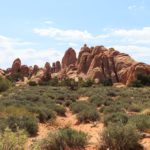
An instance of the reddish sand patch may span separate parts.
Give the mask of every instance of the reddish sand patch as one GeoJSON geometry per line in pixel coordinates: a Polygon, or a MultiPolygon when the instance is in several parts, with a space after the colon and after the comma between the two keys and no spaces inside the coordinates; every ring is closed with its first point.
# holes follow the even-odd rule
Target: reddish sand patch
{"type": "Polygon", "coordinates": [[[143,144],[144,150],[150,150],[150,138],[146,138],[142,140],[141,142],[142,146],[143,144]]]}
{"type": "Polygon", "coordinates": [[[79,101],[88,101],[89,97],[87,96],[80,96],[78,100],[79,101]]]}
{"type": "Polygon", "coordinates": [[[56,120],[59,124],[59,126],[63,128],[64,127],[70,127],[79,131],[81,131],[86,132],[89,136],[89,147],[88,145],[87,150],[94,150],[96,148],[97,142],[98,137],[101,132],[102,132],[103,128],[103,124],[99,122],[90,123],[84,124],[78,124],[77,122],[76,115],[73,115],[69,110],[68,108],[66,115],[66,117],[57,117],[57,120],[56,120]]]}
{"type": "MultiPolygon", "coordinates": [[[[96,146],[97,148],[99,133],[100,135],[104,128],[104,127],[103,123],[98,122],[83,124],[78,124],[77,122],[76,115],[72,114],[72,113],[68,108],[66,114],[66,115],[67,116],[63,117],[58,116],[56,120],[55,124],[39,124],[39,131],[37,136],[35,137],[29,138],[26,148],[28,150],[30,145],[35,141],[38,140],[40,140],[46,137],[48,133],[49,132],[53,130],[57,130],[57,129],[66,127],[70,127],[79,131],[81,131],[86,132],[89,136],[89,143],[87,147],[86,146],[86,150],[96,150],[96,146]]],[[[144,147],[144,150],[150,150],[150,138],[146,138],[142,140],[141,143],[144,147]]]]}

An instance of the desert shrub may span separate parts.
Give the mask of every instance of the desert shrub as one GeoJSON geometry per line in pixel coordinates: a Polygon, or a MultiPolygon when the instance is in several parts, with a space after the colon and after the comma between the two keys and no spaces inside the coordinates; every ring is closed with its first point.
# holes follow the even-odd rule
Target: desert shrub
{"type": "Polygon", "coordinates": [[[50,81],[42,81],[42,80],[38,82],[38,85],[42,86],[46,86],[50,85],[50,81]]]}
{"type": "Polygon", "coordinates": [[[103,103],[103,98],[98,94],[94,95],[92,95],[89,100],[91,103],[98,107],[102,105],[103,103]]]}
{"type": "Polygon", "coordinates": [[[24,79],[23,75],[19,72],[15,73],[11,74],[13,75],[8,76],[8,79],[13,82],[19,81],[20,80],[24,80],[24,79]]]}
{"type": "Polygon", "coordinates": [[[78,121],[81,123],[84,122],[82,123],[87,123],[93,121],[91,122],[98,121],[100,118],[98,111],[94,108],[92,109],[93,108],[89,109],[85,109],[78,113],[77,116],[78,121]]]}
{"type": "Polygon", "coordinates": [[[16,132],[12,132],[11,129],[7,128],[6,128],[4,132],[5,133],[0,133],[0,149],[3,150],[21,150],[25,149],[25,144],[27,140],[27,136],[24,130],[17,130],[16,132]]]}
{"type": "Polygon", "coordinates": [[[71,80],[69,87],[70,90],[77,90],[78,88],[78,82],[74,81],[76,80],[71,80]]]}
{"type": "Polygon", "coordinates": [[[28,133],[31,134],[31,135],[36,133],[37,131],[37,122],[34,114],[30,112],[26,109],[22,107],[19,107],[11,105],[12,106],[6,106],[8,107],[1,106],[0,110],[1,116],[0,122],[1,120],[0,130],[2,131],[7,127],[11,128],[13,130],[11,131],[16,131],[18,126],[19,128],[27,130],[28,133]]]}
{"type": "Polygon", "coordinates": [[[7,122],[6,118],[2,118],[1,116],[0,121],[0,133],[4,131],[7,126],[7,122]]]}
{"type": "Polygon", "coordinates": [[[117,113],[113,113],[105,115],[104,116],[104,123],[107,127],[108,125],[114,123],[112,124],[116,123],[114,124],[119,124],[123,125],[127,124],[128,120],[128,116],[125,114],[119,112],[117,113]]]}
{"type": "Polygon", "coordinates": [[[80,82],[80,86],[85,87],[90,87],[94,84],[94,80],[90,79],[88,79],[84,81],[82,79],[82,82],[80,82]]]}
{"type": "Polygon", "coordinates": [[[74,112],[72,113],[78,113],[82,111],[82,110],[89,109],[91,106],[92,105],[86,102],[80,101],[81,102],[76,102],[72,103],[70,107],[72,109],[70,110],[74,112]]]}
{"type": "Polygon", "coordinates": [[[133,125],[134,126],[139,130],[142,131],[146,131],[144,130],[150,129],[150,119],[149,115],[134,115],[136,116],[131,116],[129,119],[129,124],[133,125]]]}
{"type": "Polygon", "coordinates": [[[89,100],[91,103],[98,107],[102,105],[108,106],[112,104],[113,100],[112,102],[112,99],[106,96],[103,96],[99,94],[98,94],[91,96],[89,100]]]}
{"type": "Polygon", "coordinates": [[[102,82],[103,86],[112,86],[113,84],[112,79],[108,78],[106,79],[102,82]]]}
{"type": "Polygon", "coordinates": [[[63,128],[65,129],[61,129],[57,131],[51,132],[49,133],[48,137],[39,142],[37,143],[39,144],[35,144],[35,146],[37,149],[52,150],[58,150],[62,149],[63,150],[68,148],[71,149],[81,149],[86,148],[84,147],[88,144],[87,143],[88,138],[86,133],[69,128],[63,128]]]}
{"type": "Polygon", "coordinates": [[[67,108],[68,107],[71,105],[72,101],[68,100],[67,101],[66,100],[64,104],[67,108]]]}
{"type": "Polygon", "coordinates": [[[61,82],[61,86],[70,86],[70,85],[73,80],[74,79],[66,78],[68,77],[64,78],[61,82]]]}
{"type": "Polygon", "coordinates": [[[107,94],[107,96],[114,97],[118,96],[117,95],[117,93],[113,91],[108,91],[107,94]]]}
{"type": "Polygon", "coordinates": [[[132,104],[134,105],[129,105],[128,110],[128,111],[135,112],[140,112],[142,110],[141,106],[140,106],[136,104],[132,104]]]}
{"type": "Polygon", "coordinates": [[[114,113],[120,112],[123,112],[122,108],[120,106],[116,105],[111,105],[109,106],[103,107],[103,111],[101,111],[105,114],[114,113]]]}
{"type": "Polygon", "coordinates": [[[59,79],[56,77],[52,78],[49,82],[49,85],[54,86],[58,86],[59,84],[59,79]]]}
{"type": "Polygon", "coordinates": [[[21,129],[25,129],[30,135],[35,135],[37,133],[38,129],[38,123],[36,119],[36,118],[31,117],[27,116],[19,116],[21,117],[14,116],[10,116],[7,118],[7,122],[10,129],[12,129],[12,131],[17,131],[17,127],[21,129]]]}
{"type": "Polygon", "coordinates": [[[137,79],[131,82],[129,86],[136,87],[149,86],[150,86],[150,75],[140,74],[142,73],[138,74],[137,75],[137,79]]]}
{"type": "Polygon", "coordinates": [[[140,74],[137,75],[137,80],[139,80],[143,86],[144,85],[150,86],[150,75],[140,74]]]}
{"type": "Polygon", "coordinates": [[[139,145],[139,143],[138,142],[140,137],[137,131],[131,126],[109,126],[108,128],[103,131],[102,135],[100,135],[100,141],[99,148],[97,149],[101,150],[105,150],[107,149],[114,150],[136,150],[134,149],[139,150],[143,148],[139,145]]]}
{"type": "Polygon", "coordinates": [[[129,85],[131,87],[143,87],[143,85],[140,80],[136,80],[132,81],[129,85]]]}
{"type": "Polygon", "coordinates": [[[59,116],[65,116],[65,114],[66,110],[64,106],[59,105],[55,105],[53,109],[59,116]]]}
{"type": "Polygon", "coordinates": [[[11,85],[10,81],[1,77],[0,78],[0,92],[4,92],[4,91],[8,90],[11,85]]]}
{"type": "Polygon", "coordinates": [[[37,83],[34,81],[30,81],[27,83],[31,86],[37,86],[37,83]]]}
{"type": "Polygon", "coordinates": [[[54,120],[56,116],[54,112],[53,110],[52,112],[52,110],[45,107],[40,107],[31,111],[33,111],[33,112],[37,113],[37,116],[40,122],[43,123],[50,120],[54,120]]]}

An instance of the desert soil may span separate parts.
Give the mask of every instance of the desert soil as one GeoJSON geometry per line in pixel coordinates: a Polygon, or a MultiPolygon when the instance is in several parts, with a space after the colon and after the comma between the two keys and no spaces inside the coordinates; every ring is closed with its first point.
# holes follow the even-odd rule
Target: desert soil
{"type": "MultiPolygon", "coordinates": [[[[104,127],[103,123],[99,122],[90,123],[84,124],[78,124],[76,117],[76,115],[71,112],[69,108],[67,108],[66,115],[65,117],[58,116],[55,122],[51,124],[43,124],[39,123],[39,128],[38,135],[35,137],[29,138],[28,143],[27,141],[26,149],[29,150],[29,147],[34,141],[43,139],[44,138],[45,138],[50,131],[54,131],[60,128],[69,127],[70,127],[79,131],[81,131],[86,132],[89,136],[89,143],[87,147],[86,146],[86,150],[96,150],[99,134],[101,134],[104,128],[104,127]]],[[[141,143],[144,147],[144,150],[150,150],[150,138],[146,138],[142,140],[141,143]]],[[[88,99],[88,97],[81,97],[77,100],[82,101],[87,101],[88,99]]]]}

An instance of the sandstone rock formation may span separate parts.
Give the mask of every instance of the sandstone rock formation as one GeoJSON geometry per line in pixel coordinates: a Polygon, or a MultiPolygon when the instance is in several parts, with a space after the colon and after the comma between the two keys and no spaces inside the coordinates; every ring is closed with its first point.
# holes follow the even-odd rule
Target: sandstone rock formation
{"type": "Polygon", "coordinates": [[[15,59],[12,65],[11,72],[13,74],[20,72],[21,66],[21,61],[18,57],[16,60],[15,59]]]}
{"type": "Polygon", "coordinates": [[[49,62],[46,62],[45,67],[45,68],[47,72],[51,72],[51,67],[49,62]]]}
{"type": "Polygon", "coordinates": [[[40,68],[36,65],[33,66],[35,67],[29,67],[25,65],[21,65],[21,61],[18,57],[13,63],[12,68],[10,68],[5,71],[0,71],[0,75],[2,74],[6,74],[6,76],[12,76],[16,74],[18,74],[22,77],[26,77],[30,80],[38,82],[44,80],[42,81],[47,81],[51,79],[51,77],[58,76],[58,78],[62,79],[67,77],[76,79],[77,78],[82,77],[80,78],[86,79],[90,78],[95,80],[98,82],[103,82],[108,79],[112,80],[113,83],[122,83],[127,85],[132,81],[136,79],[137,74],[141,73],[144,74],[150,74],[150,65],[142,63],[137,62],[128,55],[123,53],[121,53],[113,48],[106,48],[103,46],[89,47],[85,44],[81,49],[77,59],[76,53],[74,49],[70,48],[66,51],[64,56],[62,60],[62,64],[58,61],[54,62],[51,67],[50,63],[46,62],[44,68],[40,68]]]}
{"type": "MultiPolygon", "coordinates": [[[[142,63],[138,63],[134,60],[128,55],[115,50],[116,49],[110,48],[108,49],[103,46],[98,46],[89,48],[86,44],[81,49],[79,53],[79,55],[77,59],[77,64],[75,60],[74,63],[70,63],[70,58],[75,58],[74,56],[69,53],[74,53],[74,50],[70,49],[67,50],[64,56],[62,62],[63,67],[63,71],[65,67],[65,74],[72,78],[72,73],[75,76],[81,77],[85,79],[89,78],[93,79],[97,79],[100,81],[98,82],[103,82],[108,79],[111,79],[113,83],[115,83],[120,82],[124,84],[128,84],[132,81],[135,80],[137,74],[140,73],[146,74],[150,74],[150,65],[149,65],[142,63]]],[[[73,55],[76,56],[76,54],[73,55]]]]}
{"type": "Polygon", "coordinates": [[[76,53],[74,49],[70,48],[65,52],[65,54],[62,60],[62,67],[63,69],[69,67],[69,65],[72,65],[70,64],[75,65],[77,60],[76,55],[76,53]]]}
{"type": "Polygon", "coordinates": [[[29,67],[25,65],[23,65],[20,67],[20,71],[23,76],[24,77],[28,77],[30,72],[29,67]]]}
{"type": "Polygon", "coordinates": [[[57,74],[60,70],[61,72],[61,65],[60,61],[56,61],[55,65],[56,63],[55,67],[56,65],[55,71],[57,74]]]}

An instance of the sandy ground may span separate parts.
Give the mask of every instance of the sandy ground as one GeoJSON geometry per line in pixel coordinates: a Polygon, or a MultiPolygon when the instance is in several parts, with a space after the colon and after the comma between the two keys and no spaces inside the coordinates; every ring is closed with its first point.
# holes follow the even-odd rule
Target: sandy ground
{"type": "MultiPolygon", "coordinates": [[[[26,148],[26,150],[30,150],[29,147],[34,141],[42,139],[46,137],[49,131],[52,131],[57,129],[66,127],[70,127],[79,131],[83,131],[87,133],[88,133],[89,137],[89,143],[87,147],[86,146],[86,150],[96,150],[99,135],[103,130],[104,126],[103,123],[99,122],[90,123],[86,124],[78,124],[77,122],[76,115],[72,114],[72,113],[67,107],[66,115],[67,116],[63,117],[58,116],[53,124],[39,124],[39,128],[38,135],[35,137],[29,138],[26,148]]],[[[144,146],[144,150],[150,150],[150,138],[146,138],[142,140],[141,143],[144,146]]],[[[79,101],[87,101],[88,99],[88,97],[81,97],[80,96],[79,101]]]]}
{"type": "Polygon", "coordinates": [[[141,143],[144,147],[144,150],[150,150],[150,138],[146,138],[142,140],[141,143]]]}
{"type": "Polygon", "coordinates": [[[103,124],[99,122],[84,124],[77,124],[77,122],[76,115],[72,114],[70,110],[68,108],[65,117],[57,117],[56,121],[53,126],[52,126],[48,124],[39,124],[39,131],[37,136],[35,137],[29,138],[26,148],[28,150],[29,150],[29,147],[34,141],[42,139],[46,137],[49,131],[55,130],[59,128],[70,127],[79,131],[83,131],[87,133],[88,133],[89,137],[89,144],[86,149],[87,150],[95,150],[96,148],[98,137],[98,135],[102,132],[103,128],[103,124]]]}

